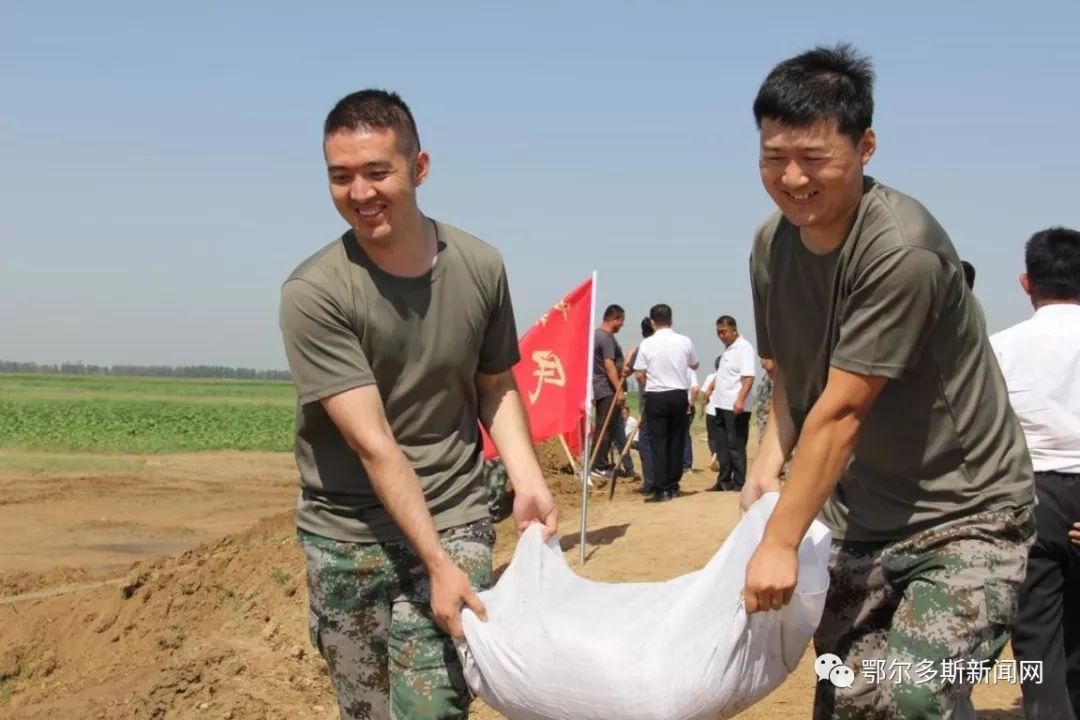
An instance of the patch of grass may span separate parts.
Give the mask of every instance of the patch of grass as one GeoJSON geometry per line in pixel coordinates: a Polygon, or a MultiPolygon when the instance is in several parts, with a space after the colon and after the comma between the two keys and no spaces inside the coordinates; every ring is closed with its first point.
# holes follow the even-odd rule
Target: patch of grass
{"type": "Polygon", "coordinates": [[[270,574],[271,578],[280,585],[285,586],[291,582],[292,578],[291,574],[286,571],[282,568],[277,566],[271,567],[270,574]]]}
{"type": "Polygon", "coordinates": [[[5,702],[9,700],[12,696],[18,683],[29,679],[30,672],[25,660],[24,651],[19,652],[17,665],[15,674],[0,678],[0,701],[5,702]]]}
{"type": "Polygon", "coordinates": [[[219,400],[244,399],[266,402],[282,401],[288,404],[295,403],[295,390],[290,382],[172,378],[118,377],[110,376],[0,374],[0,396],[45,397],[52,395],[118,399],[125,396],[188,399],[206,397],[219,400]]]}
{"type": "Polygon", "coordinates": [[[182,452],[210,450],[246,450],[287,451],[292,447],[294,409],[290,406],[262,404],[217,404],[174,402],[91,400],[67,401],[36,399],[11,399],[0,397],[0,447],[12,449],[97,452],[145,453],[182,452]]]}
{"type": "MultiPolygon", "coordinates": [[[[245,450],[288,451],[292,445],[293,420],[296,397],[291,382],[162,378],[0,374],[0,448],[27,451],[118,453],[192,452],[210,450],[245,450]]],[[[42,471],[80,466],[81,461],[51,459],[47,461],[24,460],[42,471]]],[[[19,461],[1,460],[4,467],[18,466],[19,461]]]]}
{"type": "Polygon", "coordinates": [[[271,541],[271,543],[280,546],[296,542],[295,541],[295,534],[283,532],[273,534],[271,541]]]}

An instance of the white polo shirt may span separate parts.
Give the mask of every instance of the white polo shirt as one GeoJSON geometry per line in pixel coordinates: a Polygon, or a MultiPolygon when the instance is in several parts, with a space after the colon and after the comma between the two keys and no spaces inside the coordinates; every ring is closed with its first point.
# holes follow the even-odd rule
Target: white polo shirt
{"type": "MultiPolygon", "coordinates": [[[[757,373],[755,349],[741,334],[734,342],[723,351],[717,371],[711,401],[717,409],[732,411],[741,389],[741,380],[746,377],[755,378],[757,373]]],[[[744,411],[749,409],[748,401],[744,411]]]]}
{"type": "Polygon", "coordinates": [[[1006,382],[1010,401],[1021,423],[1036,472],[1080,473],[1080,304],[1053,304],[1040,307],[1030,319],[995,334],[990,339],[1006,382]]]}
{"type": "Polygon", "coordinates": [[[698,363],[692,341],[686,336],[676,333],[670,328],[661,328],[639,345],[634,364],[634,370],[645,372],[646,383],[645,394],[676,390],[689,391],[689,378],[686,370],[698,363]]]}

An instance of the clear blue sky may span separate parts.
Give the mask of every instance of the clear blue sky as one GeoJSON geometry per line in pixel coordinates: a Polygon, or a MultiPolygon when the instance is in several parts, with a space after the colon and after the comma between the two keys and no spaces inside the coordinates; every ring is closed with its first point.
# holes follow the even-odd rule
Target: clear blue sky
{"type": "Polygon", "coordinates": [[[506,258],[520,331],[594,268],[601,272],[599,304],[619,302],[632,319],[621,338],[626,346],[637,342],[636,322],[654,302],[668,302],[705,359],[720,349],[711,325],[718,314],[733,314],[753,338],[746,262],[753,229],[772,208],[756,174],[757,136],[750,109],[757,87],[773,64],[815,44],[849,40],[874,58],[878,77],[875,124],[880,147],[868,170],[880,180],[919,199],[942,221],[960,252],[978,268],[977,290],[993,332],[1025,317],[1030,310],[1017,285],[1024,239],[1051,223],[1080,226],[1080,92],[1080,2],[1053,3],[672,3],[351,3],[94,3],[6,2],[0,13],[0,358],[44,362],[211,364],[284,368],[277,323],[278,285],[297,263],[344,229],[329,200],[320,148],[320,124],[330,105],[349,91],[372,86],[398,90],[413,108],[434,168],[420,198],[426,212],[499,246],[506,258]]]}

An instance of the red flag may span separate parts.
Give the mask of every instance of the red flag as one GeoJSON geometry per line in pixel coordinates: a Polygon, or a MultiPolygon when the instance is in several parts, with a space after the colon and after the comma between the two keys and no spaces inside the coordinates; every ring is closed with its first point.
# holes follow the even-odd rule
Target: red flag
{"type": "MultiPolygon", "coordinates": [[[[585,414],[589,379],[591,375],[589,352],[592,314],[593,282],[591,278],[578,286],[552,307],[519,340],[520,362],[512,369],[528,415],[534,444],[562,433],[576,455],[581,445],[581,425],[585,414]]],[[[489,437],[483,433],[485,460],[498,455],[489,437]]]]}

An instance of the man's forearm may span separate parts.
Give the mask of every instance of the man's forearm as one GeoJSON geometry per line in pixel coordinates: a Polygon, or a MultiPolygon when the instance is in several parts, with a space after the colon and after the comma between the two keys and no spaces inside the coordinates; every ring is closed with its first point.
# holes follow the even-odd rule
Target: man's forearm
{"type": "Polygon", "coordinates": [[[778,374],[773,386],[771,407],[764,434],[758,448],[753,464],[750,469],[751,474],[773,478],[778,477],[793,449],[797,438],[794,423],[791,417],[783,384],[778,374]]]}
{"type": "Polygon", "coordinates": [[[886,382],[885,378],[855,374],[834,367],[830,369],[826,387],[808,415],[798,439],[798,448],[787,483],[765,529],[762,543],[794,550],[835,487],[852,457],[862,420],[869,411],[886,382]]]}
{"type": "Polygon", "coordinates": [[[352,389],[322,401],[324,407],[348,444],[358,454],[378,498],[429,571],[435,569],[451,561],[441,545],[418,478],[395,439],[384,413],[377,389],[373,385],[352,389]]]}
{"type": "Polygon", "coordinates": [[[373,488],[380,501],[402,532],[425,566],[429,571],[446,562],[452,562],[442,546],[419,481],[407,458],[392,438],[388,444],[371,452],[360,452],[360,456],[373,488]]]}
{"type": "Polygon", "coordinates": [[[807,530],[833,491],[850,460],[858,433],[859,421],[853,414],[828,415],[811,411],[799,439],[799,451],[795,456],[786,484],[775,509],[767,524],[762,542],[774,542],[788,548],[796,548],[807,530]]]}
{"type": "Polygon", "coordinates": [[[544,540],[550,539],[557,532],[558,510],[548,488],[533,447],[528,417],[512,373],[508,370],[495,375],[477,373],[475,381],[478,394],[480,419],[500,453],[515,493],[513,512],[517,533],[522,534],[532,524],[541,524],[544,540]]]}
{"type": "Polygon", "coordinates": [[[515,490],[522,490],[525,485],[532,483],[546,484],[533,447],[528,417],[512,374],[505,373],[497,376],[491,376],[477,383],[480,419],[499,451],[515,490]]]}

